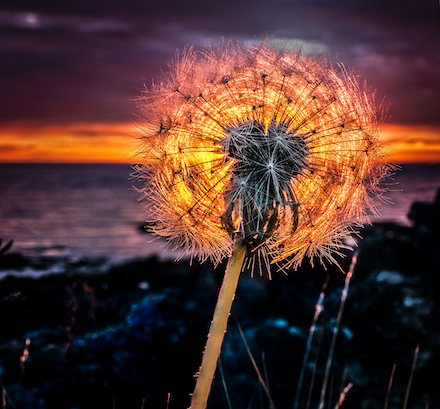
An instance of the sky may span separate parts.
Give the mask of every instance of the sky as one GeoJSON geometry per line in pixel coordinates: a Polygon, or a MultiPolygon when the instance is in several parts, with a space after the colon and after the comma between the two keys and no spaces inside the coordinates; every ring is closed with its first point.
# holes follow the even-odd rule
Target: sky
{"type": "Polygon", "coordinates": [[[388,114],[384,134],[390,159],[395,162],[440,162],[440,16],[438,0],[131,0],[1,0],[0,12],[0,162],[132,162],[136,142],[136,100],[144,86],[166,69],[168,62],[188,43],[199,49],[210,43],[215,45],[221,38],[255,42],[267,36],[274,42],[291,41],[315,52],[329,54],[335,62],[342,63],[361,77],[376,94],[376,103],[385,107],[388,114]]]}

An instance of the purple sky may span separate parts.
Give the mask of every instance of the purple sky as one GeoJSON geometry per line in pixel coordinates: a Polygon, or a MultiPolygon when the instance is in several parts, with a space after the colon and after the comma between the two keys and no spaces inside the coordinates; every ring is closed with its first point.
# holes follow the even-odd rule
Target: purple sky
{"type": "Polygon", "coordinates": [[[185,44],[193,44],[198,49],[209,42],[216,43],[223,37],[246,41],[259,40],[266,34],[273,40],[278,38],[295,39],[335,55],[335,59],[360,74],[377,93],[378,103],[386,95],[385,106],[389,105],[390,123],[406,125],[440,125],[440,32],[438,0],[187,0],[96,0],[38,1],[2,0],[0,7],[0,93],[1,97],[0,126],[19,124],[33,125],[62,124],[81,122],[129,122],[133,117],[134,101],[144,83],[149,84],[151,80],[185,44]]]}

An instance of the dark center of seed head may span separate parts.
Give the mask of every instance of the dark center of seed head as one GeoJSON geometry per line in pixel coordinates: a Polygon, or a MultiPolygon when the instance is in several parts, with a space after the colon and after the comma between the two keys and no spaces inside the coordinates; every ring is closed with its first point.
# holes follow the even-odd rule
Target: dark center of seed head
{"type": "Polygon", "coordinates": [[[308,165],[307,158],[309,154],[308,146],[303,136],[291,131],[287,132],[288,126],[283,123],[272,122],[266,131],[263,125],[255,121],[249,121],[226,130],[226,136],[220,141],[227,156],[226,161],[233,160],[231,180],[226,192],[226,210],[222,218],[223,225],[232,235],[234,231],[238,230],[244,231],[244,239],[252,249],[268,239],[276,227],[277,212],[279,206],[297,206],[292,189],[292,179],[301,173],[308,165]],[[242,218],[238,226],[233,219],[232,213],[234,209],[242,218]],[[240,212],[236,207],[241,205],[240,212]]]}
{"type": "Polygon", "coordinates": [[[272,122],[266,132],[263,125],[255,121],[250,121],[227,129],[227,135],[221,142],[228,158],[234,161],[232,172],[235,181],[245,180],[247,185],[252,186],[252,182],[258,185],[265,179],[270,183],[270,179],[267,175],[269,170],[273,178],[277,178],[277,185],[284,189],[290,184],[292,178],[301,173],[307,166],[308,146],[302,135],[298,135],[293,131],[286,132],[288,128],[286,124],[272,122]]]}

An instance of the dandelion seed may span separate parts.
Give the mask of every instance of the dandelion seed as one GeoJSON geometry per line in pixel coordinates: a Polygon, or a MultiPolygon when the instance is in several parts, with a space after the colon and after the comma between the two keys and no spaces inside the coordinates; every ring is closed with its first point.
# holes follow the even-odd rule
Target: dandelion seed
{"type": "Polygon", "coordinates": [[[372,96],[360,89],[358,81],[341,66],[336,69],[326,60],[286,50],[279,50],[267,43],[257,46],[226,42],[198,53],[189,47],[171,66],[167,77],[153,84],[140,98],[140,114],[144,122],[140,132],[141,146],[137,170],[140,177],[146,179],[143,193],[150,203],[150,217],[156,222],[154,232],[169,239],[176,247],[195,252],[203,259],[209,257],[215,262],[231,254],[235,237],[241,237],[246,245],[248,256],[259,252],[258,259],[278,262],[288,258],[287,264],[297,267],[304,258],[334,261],[334,253],[343,248],[342,237],[368,221],[367,212],[375,211],[374,195],[379,194],[378,182],[390,171],[381,150],[379,122],[380,116],[374,106],[372,96]]]}

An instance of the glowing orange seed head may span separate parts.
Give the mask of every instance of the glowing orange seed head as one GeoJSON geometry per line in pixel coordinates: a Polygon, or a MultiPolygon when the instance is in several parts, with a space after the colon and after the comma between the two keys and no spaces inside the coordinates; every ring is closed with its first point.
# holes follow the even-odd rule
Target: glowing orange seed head
{"type": "Polygon", "coordinates": [[[326,60],[276,48],[267,44],[254,47],[231,42],[197,53],[190,49],[171,67],[168,78],[153,85],[141,98],[140,110],[142,118],[139,176],[146,179],[143,194],[148,198],[150,217],[156,222],[155,233],[166,237],[178,247],[197,252],[201,258],[210,257],[216,262],[229,255],[236,235],[241,236],[247,245],[249,255],[253,252],[277,262],[289,258],[288,264],[297,267],[305,256],[333,261],[332,253],[343,246],[341,238],[367,221],[366,212],[375,208],[370,194],[379,192],[378,183],[389,171],[381,150],[378,118],[371,96],[360,90],[357,81],[341,68],[338,75],[326,60]]]}

